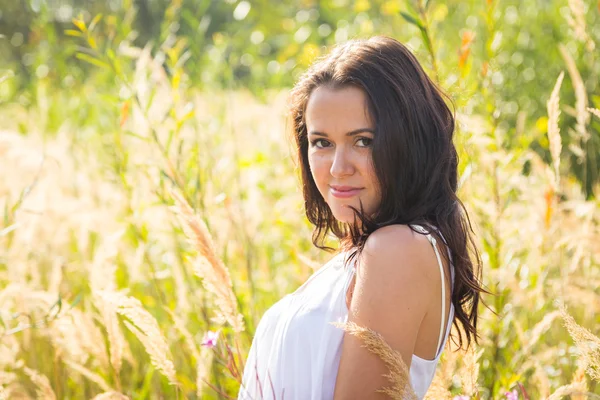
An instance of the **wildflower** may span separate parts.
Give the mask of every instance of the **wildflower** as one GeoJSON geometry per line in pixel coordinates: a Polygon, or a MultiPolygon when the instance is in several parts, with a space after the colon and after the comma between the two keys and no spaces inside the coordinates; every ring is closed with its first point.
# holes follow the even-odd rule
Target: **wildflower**
{"type": "Polygon", "coordinates": [[[514,391],[508,392],[510,391],[505,392],[506,400],[518,400],[519,398],[519,397],[518,393],[516,389],[512,390],[514,391]]]}
{"type": "Polygon", "coordinates": [[[218,337],[220,331],[212,332],[214,331],[207,331],[204,336],[201,345],[206,347],[213,348],[216,346],[218,337]]]}
{"type": "Polygon", "coordinates": [[[470,396],[464,395],[457,395],[455,396],[454,396],[452,400],[470,400],[471,398],[470,396]]]}

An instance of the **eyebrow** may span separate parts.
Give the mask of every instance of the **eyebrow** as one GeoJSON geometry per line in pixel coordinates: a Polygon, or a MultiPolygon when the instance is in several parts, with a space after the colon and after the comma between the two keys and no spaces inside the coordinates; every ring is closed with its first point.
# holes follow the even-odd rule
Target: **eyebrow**
{"type": "MultiPolygon", "coordinates": [[[[369,128],[359,128],[346,133],[346,136],[353,136],[364,132],[368,132],[374,134],[375,134],[374,130],[369,128]]],[[[318,131],[310,131],[309,134],[319,136],[328,137],[327,133],[323,133],[318,131]]]]}

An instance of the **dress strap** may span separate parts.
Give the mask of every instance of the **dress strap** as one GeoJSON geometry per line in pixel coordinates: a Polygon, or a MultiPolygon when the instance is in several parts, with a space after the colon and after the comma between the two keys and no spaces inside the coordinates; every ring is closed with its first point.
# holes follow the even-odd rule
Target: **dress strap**
{"type": "Polygon", "coordinates": [[[426,229],[419,225],[410,225],[417,231],[425,235],[428,239],[432,245],[434,249],[438,263],[441,275],[442,283],[441,315],[441,319],[440,332],[438,342],[436,349],[436,358],[440,350],[440,346],[442,342],[444,335],[444,330],[445,326],[444,322],[445,316],[445,304],[446,292],[444,274],[444,270],[440,255],[438,249],[436,240],[426,229]]]}

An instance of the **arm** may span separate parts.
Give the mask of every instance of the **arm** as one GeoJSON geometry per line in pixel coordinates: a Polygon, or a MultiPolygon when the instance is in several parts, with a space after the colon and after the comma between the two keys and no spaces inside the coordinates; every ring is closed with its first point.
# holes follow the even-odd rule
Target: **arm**
{"type": "MultiPolygon", "coordinates": [[[[420,326],[432,302],[434,290],[440,289],[438,264],[430,243],[425,236],[412,232],[407,225],[393,225],[379,229],[368,237],[362,256],[358,260],[355,288],[347,320],[378,332],[392,348],[400,353],[406,365],[410,368],[412,358],[420,326]]],[[[383,375],[388,372],[383,362],[376,356],[363,347],[360,339],[345,333],[335,389],[334,399],[339,400],[363,398],[367,399],[388,398],[383,394],[375,391],[391,384],[383,375]]]]}

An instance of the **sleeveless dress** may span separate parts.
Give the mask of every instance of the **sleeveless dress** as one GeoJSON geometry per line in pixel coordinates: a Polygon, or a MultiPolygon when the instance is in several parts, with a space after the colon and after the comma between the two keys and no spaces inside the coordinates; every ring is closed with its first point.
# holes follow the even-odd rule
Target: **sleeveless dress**
{"type": "MultiPolygon", "coordinates": [[[[346,293],[355,271],[355,260],[344,269],[344,262],[347,252],[340,252],[314,273],[294,292],[285,296],[265,312],[257,327],[245,366],[238,400],[332,400],[342,349],[343,329],[334,326],[329,322],[347,322],[348,310],[346,303],[346,293]]],[[[454,307],[452,302],[448,321],[444,325],[445,313],[444,309],[445,287],[443,283],[442,288],[442,320],[438,345],[438,353],[433,360],[423,359],[413,354],[409,371],[411,384],[419,399],[423,398],[432,381],[454,319],[454,307]]],[[[419,225],[412,225],[413,229],[426,235],[434,248],[443,280],[444,271],[434,237],[419,225]]],[[[451,262],[451,281],[454,286],[454,270],[451,262]]]]}

